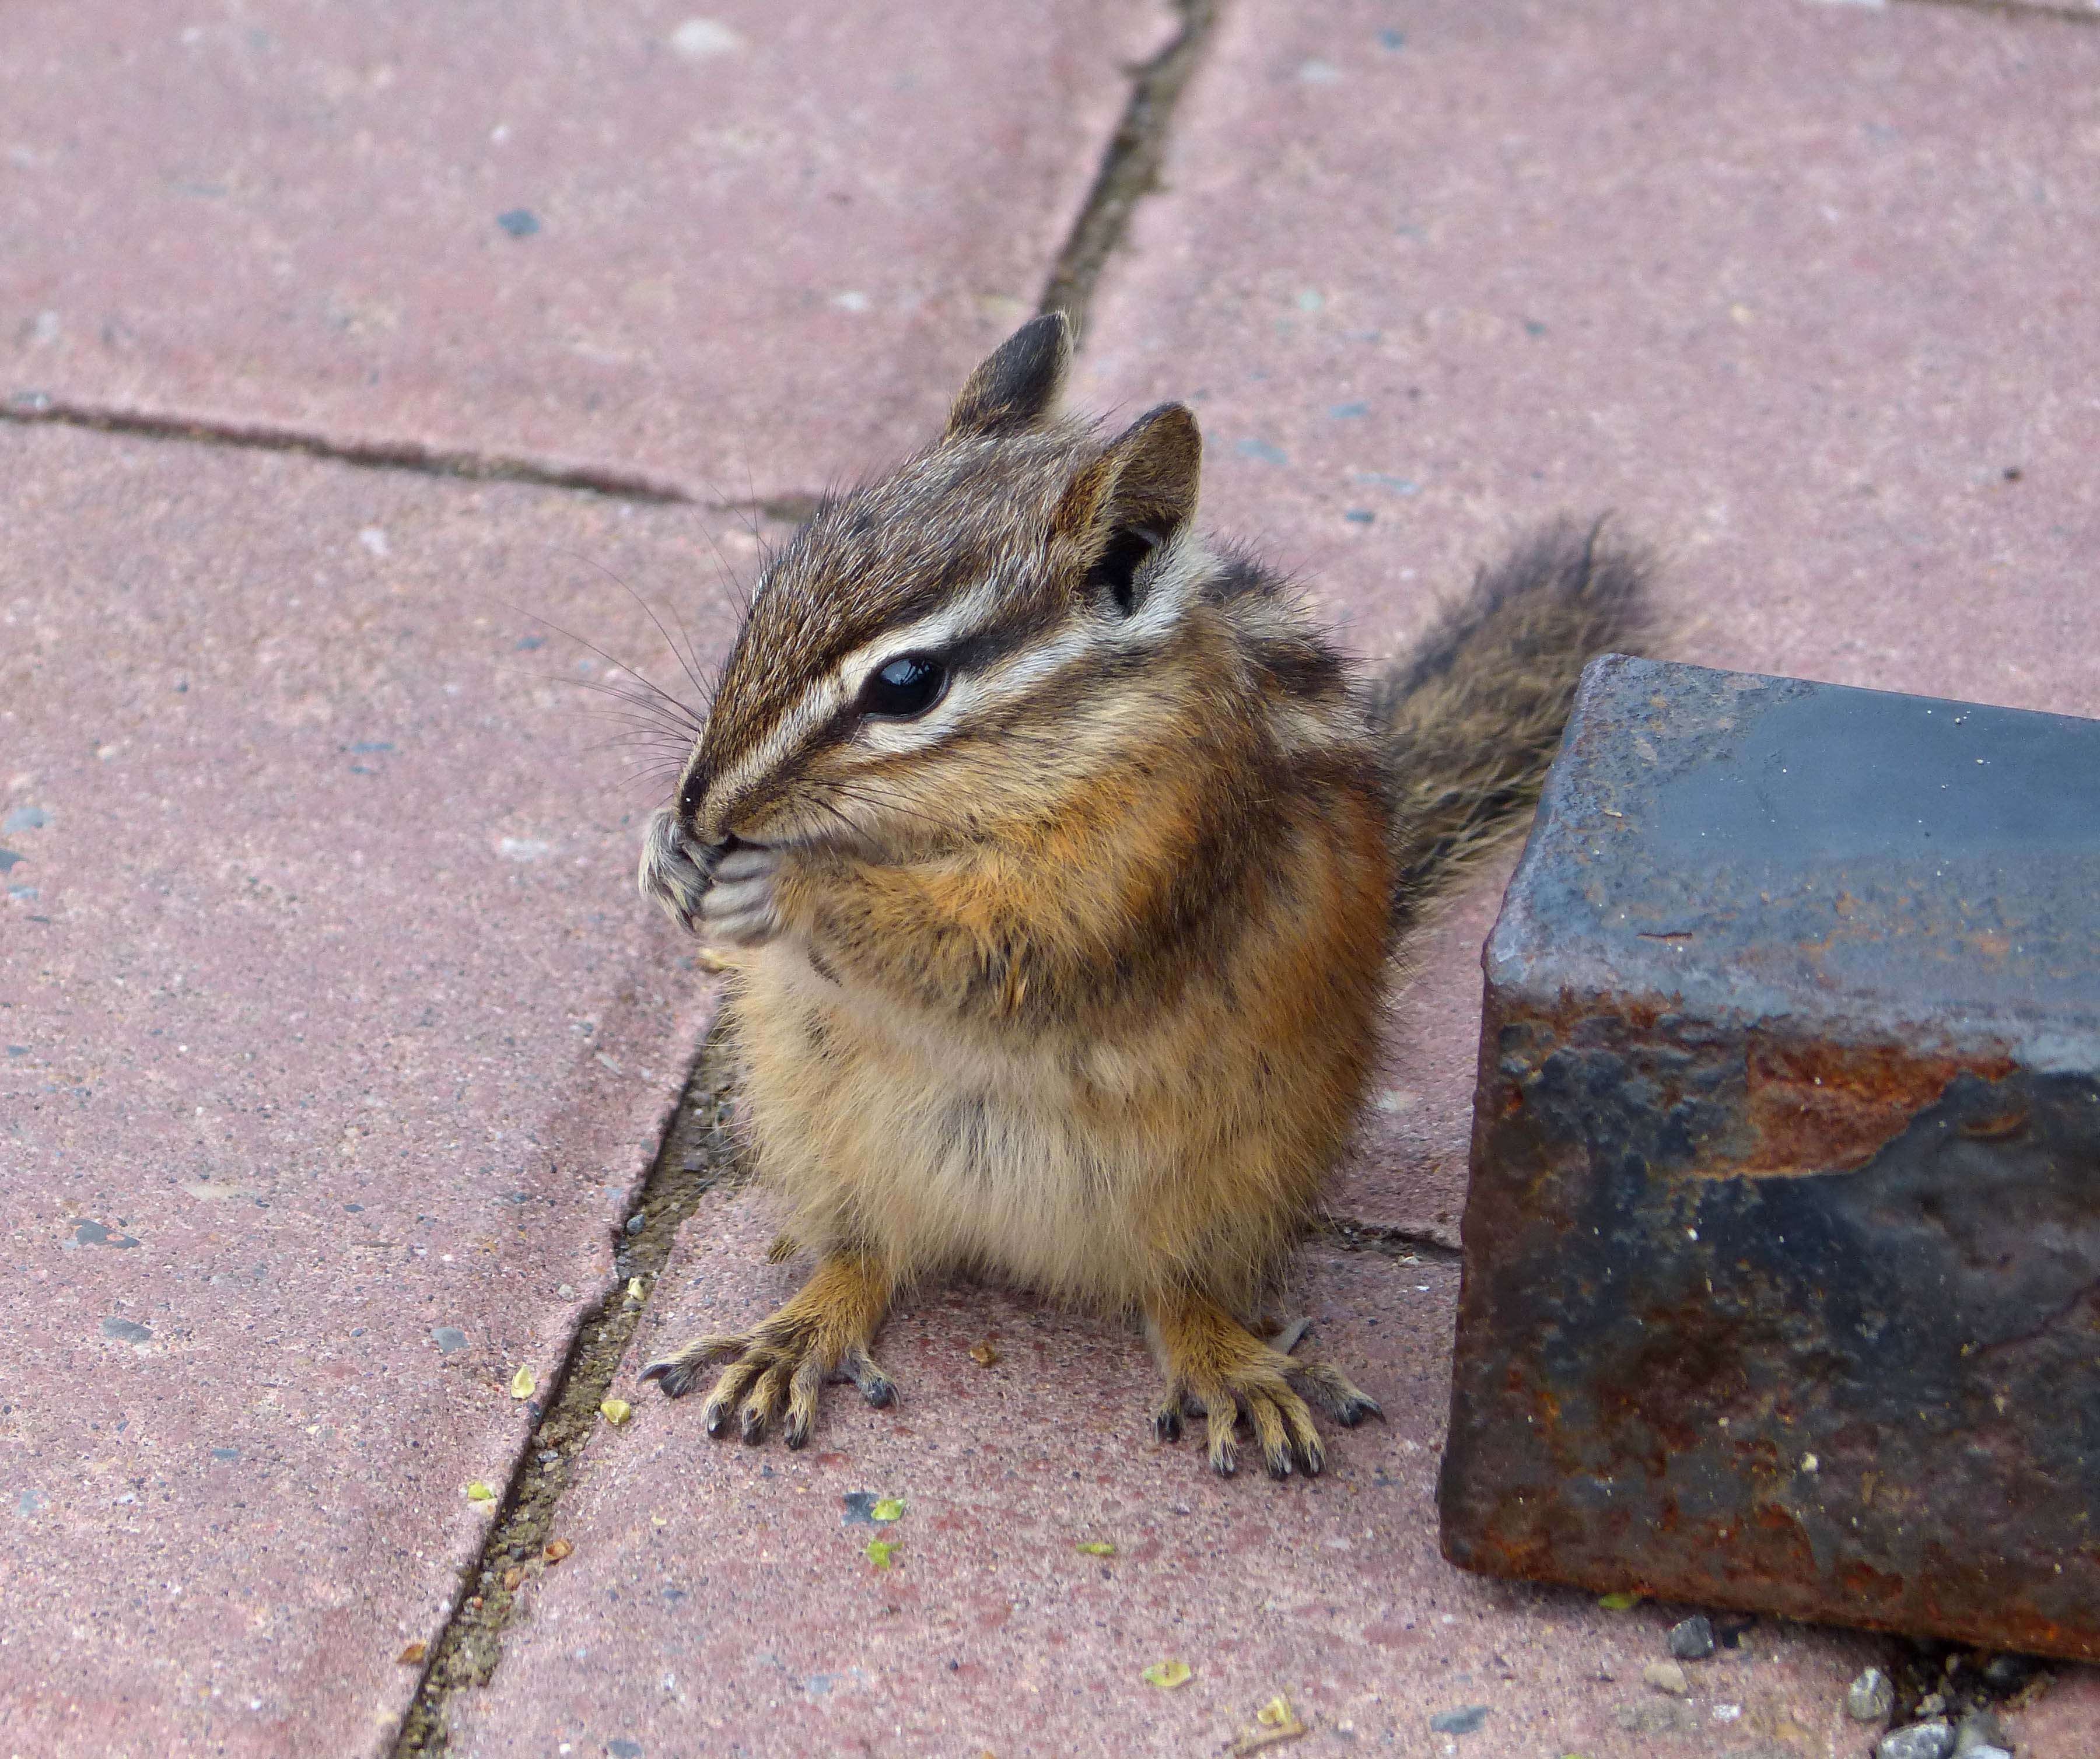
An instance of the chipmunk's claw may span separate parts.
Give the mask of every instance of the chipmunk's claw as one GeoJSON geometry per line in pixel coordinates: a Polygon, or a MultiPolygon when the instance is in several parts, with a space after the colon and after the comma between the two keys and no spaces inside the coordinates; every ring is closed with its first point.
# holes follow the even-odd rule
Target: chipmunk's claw
{"type": "Polygon", "coordinates": [[[885,1408],[896,1402],[896,1386],[873,1360],[864,1341],[880,1323],[889,1285],[872,1280],[865,1264],[849,1259],[827,1259],[802,1291],[783,1307],[748,1332],[702,1335],[642,1370],[642,1380],[655,1380],[674,1399],[690,1389],[708,1363],[721,1356],[730,1358],[702,1404],[702,1426],[711,1438],[725,1435],[733,1422],[745,1444],[757,1445],[777,1423],[789,1448],[805,1446],[814,1426],[821,1387],[832,1378],[852,1380],[871,1406],[885,1408]]]}
{"type": "Polygon", "coordinates": [[[869,1406],[877,1409],[888,1409],[896,1403],[898,1395],[895,1384],[875,1364],[864,1348],[856,1346],[849,1348],[840,1360],[838,1377],[856,1384],[869,1406]]]}
{"type": "Polygon", "coordinates": [[[1312,1416],[1315,1404],[1350,1427],[1379,1409],[1330,1364],[1295,1360],[1286,1352],[1304,1336],[1307,1321],[1286,1326],[1265,1343],[1207,1299],[1185,1297],[1185,1306],[1152,1316],[1155,1342],[1168,1369],[1169,1388],[1154,1418],[1155,1434],[1162,1443],[1178,1438],[1184,1415],[1204,1417],[1207,1464],[1220,1476],[1235,1476],[1238,1463],[1238,1426],[1243,1417],[1260,1450],[1264,1467],[1272,1479],[1320,1475],[1326,1465],[1324,1448],[1312,1416]]]}
{"type": "Polygon", "coordinates": [[[667,1397],[681,1398],[697,1384],[704,1368],[715,1357],[739,1351],[744,1347],[742,1334],[706,1334],[690,1341],[671,1356],[650,1362],[638,1377],[642,1382],[657,1382],[667,1397]]]}
{"type": "Polygon", "coordinates": [[[1223,1477],[1236,1476],[1238,1466],[1238,1422],[1244,1417],[1260,1448],[1264,1468],[1271,1478],[1282,1480],[1296,1471],[1317,1477],[1325,1467],[1324,1451],[1307,1404],[1278,1376],[1259,1373],[1238,1383],[1222,1379],[1203,1388],[1174,1387],[1154,1416],[1154,1435],[1162,1444],[1180,1439],[1185,1414],[1204,1418],[1207,1459],[1211,1469],[1223,1477]]]}
{"type": "Polygon", "coordinates": [[[1382,1408],[1375,1400],[1358,1388],[1330,1364],[1317,1361],[1293,1362],[1288,1374],[1327,1413],[1345,1427],[1356,1428],[1368,1417],[1385,1418],[1382,1408]]]}

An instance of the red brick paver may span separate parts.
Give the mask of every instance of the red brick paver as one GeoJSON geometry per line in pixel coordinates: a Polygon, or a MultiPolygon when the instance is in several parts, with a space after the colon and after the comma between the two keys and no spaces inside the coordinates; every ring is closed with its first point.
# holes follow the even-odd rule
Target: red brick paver
{"type": "MultiPolygon", "coordinates": [[[[0,1448],[8,1534],[0,1617],[1,1749],[42,1756],[346,1753],[380,1743],[416,1680],[395,1653],[437,1633],[483,1524],[467,1484],[503,1485],[531,1420],[507,1385],[520,1365],[549,1378],[580,1311],[609,1278],[611,1230],[653,1148],[710,1005],[686,948],[632,902],[633,827],[589,695],[549,678],[606,679],[607,668],[498,597],[639,656],[655,639],[640,610],[583,557],[647,586],[703,579],[750,538],[728,522],[542,491],[463,486],[260,454],[0,427],[8,529],[0,580],[0,842],[14,857],[0,881],[0,1206],[11,1266],[0,1448]]],[[[719,643],[727,612],[696,594],[697,638],[719,643]]]]}
{"type": "Polygon", "coordinates": [[[287,428],[344,443],[464,450],[641,476],[714,501],[814,491],[912,444],[973,362],[1033,306],[1127,95],[1121,64],[1149,52],[1167,24],[1158,5],[779,7],[733,0],[699,14],[656,0],[610,7],[472,3],[316,7],[278,0],[190,12],[42,0],[11,7],[0,60],[0,395],[170,415],[238,429],[287,428]]]}

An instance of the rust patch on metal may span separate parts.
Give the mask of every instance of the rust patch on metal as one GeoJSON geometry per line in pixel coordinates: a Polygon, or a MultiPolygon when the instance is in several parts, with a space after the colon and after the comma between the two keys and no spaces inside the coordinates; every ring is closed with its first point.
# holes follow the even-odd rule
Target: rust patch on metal
{"type": "Polygon", "coordinates": [[[1938,1102],[1957,1075],[1965,1073],[1995,1082],[2010,1073],[2016,1065],[2005,1055],[1967,1057],[1920,1055],[1898,1045],[1785,1042],[1754,1034],[1749,1043],[1745,1113],[1750,1147],[1740,1158],[1719,1157],[1710,1170],[1759,1176],[1793,1176],[1855,1169],[1864,1165],[1904,1131],[1918,1113],[1938,1102]]]}

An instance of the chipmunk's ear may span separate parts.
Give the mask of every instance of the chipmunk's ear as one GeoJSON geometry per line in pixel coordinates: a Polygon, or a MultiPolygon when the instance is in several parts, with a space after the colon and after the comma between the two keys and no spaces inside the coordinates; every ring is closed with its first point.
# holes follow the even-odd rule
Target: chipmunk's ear
{"type": "Polygon", "coordinates": [[[1075,550],[1091,595],[1111,600],[1126,615],[1135,610],[1142,596],[1140,576],[1145,566],[1194,515],[1198,500],[1202,447],[1194,415],[1183,404],[1168,403],[1147,412],[1078,474],[1066,489],[1052,518],[1052,540],[1075,550]]]}
{"type": "Polygon", "coordinates": [[[1071,354],[1071,326],[1062,311],[1038,316],[1022,326],[974,371],[952,405],[946,430],[946,437],[982,436],[1024,430],[1039,423],[1053,411],[1063,388],[1071,354]]]}

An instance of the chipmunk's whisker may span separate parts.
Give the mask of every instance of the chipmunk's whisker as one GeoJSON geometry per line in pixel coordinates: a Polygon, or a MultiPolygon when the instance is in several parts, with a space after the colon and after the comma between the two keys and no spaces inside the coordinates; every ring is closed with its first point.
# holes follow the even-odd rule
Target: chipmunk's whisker
{"type": "MultiPolygon", "coordinates": [[[[595,643],[552,621],[498,599],[506,608],[586,649],[619,672],[631,677],[652,696],[686,719],[698,730],[701,725],[696,711],[681,699],[659,686],[638,668],[618,659],[595,643]]],[[[561,681],[600,688],[610,688],[604,685],[592,686],[591,681],[571,678],[564,679],[558,674],[550,675],[561,681]]],[[[693,680],[697,688],[706,689],[696,676],[693,680]]],[[[647,612],[648,607],[645,602],[642,608],[647,612]]],[[[578,558],[588,562],[589,558],[578,558]]],[[[633,588],[627,589],[632,594],[633,588]]]]}
{"type": "Polygon", "coordinates": [[[667,736],[641,731],[630,731],[595,742],[585,748],[593,751],[621,749],[655,753],[667,766],[680,768],[687,747],[683,742],[673,741],[667,736]]]}
{"type": "Polygon", "coordinates": [[[674,699],[664,699],[671,706],[668,708],[655,698],[624,690],[615,684],[598,681],[568,677],[560,674],[542,674],[548,681],[612,696],[634,709],[657,718],[663,724],[685,729],[695,738],[704,732],[704,725],[674,699]]]}
{"type": "MultiPolygon", "coordinates": [[[[673,613],[686,639],[683,647],[674,639],[653,607],[625,579],[595,559],[576,551],[557,547],[553,552],[594,569],[624,589],[643,611],[677,659],[689,681],[704,698],[708,694],[708,687],[701,677],[689,633],[674,608],[673,613]]],[[[638,677],[642,676],[634,668],[628,667],[638,677]]]]}
{"type": "Polygon", "coordinates": [[[677,771],[676,766],[660,763],[644,763],[631,766],[619,779],[622,788],[638,791],[645,783],[653,794],[660,796],[668,791],[668,785],[675,779],[677,771]]]}
{"type": "Polygon", "coordinates": [[[690,750],[690,740],[681,734],[641,723],[624,721],[616,716],[598,714],[591,716],[595,721],[626,728],[626,731],[607,739],[602,744],[625,743],[649,746],[682,758],[690,750]]]}
{"type": "MultiPolygon", "coordinates": [[[[704,527],[704,533],[721,571],[713,584],[737,621],[740,622],[749,615],[752,594],[727,560],[715,535],[704,527]],[[725,580],[734,591],[725,589],[725,580]]],[[[743,509],[744,522],[755,542],[760,545],[763,562],[765,544],[748,508],[743,509]]]]}
{"type": "Polygon", "coordinates": [[[917,810],[887,797],[862,793],[841,783],[826,783],[828,791],[837,797],[883,812],[889,812],[917,819],[940,829],[967,837],[976,834],[976,827],[917,810]]]}

